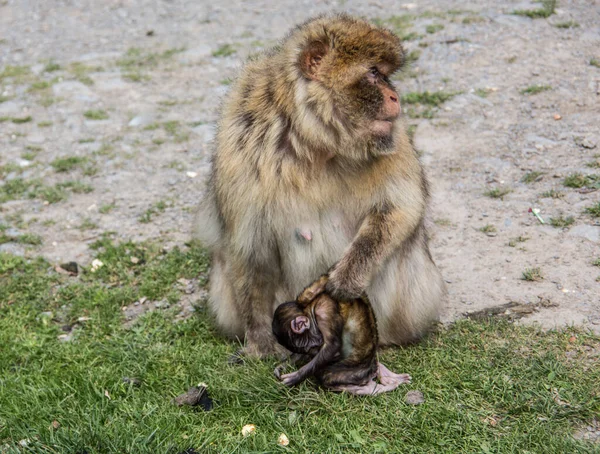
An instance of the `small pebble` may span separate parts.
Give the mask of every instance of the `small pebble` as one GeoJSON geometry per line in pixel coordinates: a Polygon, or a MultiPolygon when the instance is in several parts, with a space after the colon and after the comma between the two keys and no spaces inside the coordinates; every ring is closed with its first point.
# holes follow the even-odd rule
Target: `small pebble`
{"type": "Polygon", "coordinates": [[[417,390],[407,392],[405,397],[405,401],[407,404],[414,405],[419,405],[423,403],[424,403],[425,399],[424,398],[423,393],[417,390]]]}

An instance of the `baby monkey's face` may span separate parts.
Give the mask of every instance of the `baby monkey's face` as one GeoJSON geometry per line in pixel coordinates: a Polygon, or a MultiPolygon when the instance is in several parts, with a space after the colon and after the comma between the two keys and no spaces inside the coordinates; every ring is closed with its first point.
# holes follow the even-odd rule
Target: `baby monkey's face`
{"type": "Polygon", "coordinates": [[[272,325],[273,333],[280,344],[295,353],[310,354],[315,354],[323,343],[323,339],[309,307],[304,309],[295,301],[280,304],[275,312],[272,325]]]}

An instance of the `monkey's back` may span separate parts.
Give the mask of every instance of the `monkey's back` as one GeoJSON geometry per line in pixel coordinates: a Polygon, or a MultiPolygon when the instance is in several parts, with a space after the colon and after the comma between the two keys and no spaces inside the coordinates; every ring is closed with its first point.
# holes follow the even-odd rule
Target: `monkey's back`
{"type": "Polygon", "coordinates": [[[378,336],[375,315],[369,302],[361,298],[347,301],[338,302],[340,314],[345,321],[342,338],[341,358],[324,369],[318,377],[322,384],[329,387],[333,387],[341,385],[363,385],[372,379],[377,374],[377,354],[378,336]]]}

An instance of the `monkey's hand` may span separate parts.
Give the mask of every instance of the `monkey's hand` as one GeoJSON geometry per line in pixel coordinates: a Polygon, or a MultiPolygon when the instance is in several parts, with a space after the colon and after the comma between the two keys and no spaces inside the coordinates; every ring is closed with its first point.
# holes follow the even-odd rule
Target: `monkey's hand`
{"type": "Polygon", "coordinates": [[[280,376],[280,380],[286,385],[289,386],[293,386],[300,383],[304,378],[297,370],[296,372],[285,374],[280,376]]]}
{"type": "Polygon", "coordinates": [[[368,284],[367,277],[361,273],[349,266],[342,260],[333,266],[329,274],[329,279],[325,288],[326,292],[332,297],[337,300],[347,300],[359,298],[363,295],[368,284]]]}

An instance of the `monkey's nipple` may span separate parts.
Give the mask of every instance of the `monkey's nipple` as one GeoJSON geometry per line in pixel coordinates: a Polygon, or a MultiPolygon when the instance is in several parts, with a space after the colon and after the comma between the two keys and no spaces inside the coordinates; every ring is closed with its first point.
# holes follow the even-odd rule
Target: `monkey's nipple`
{"type": "Polygon", "coordinates": [[[296,236],[300,241],[304,242],[308,242],[312,240],[312,233],[310,229],[303,227],[297,227],[295,231],[296,236]]]}

